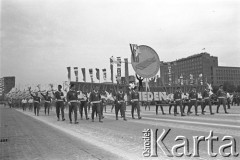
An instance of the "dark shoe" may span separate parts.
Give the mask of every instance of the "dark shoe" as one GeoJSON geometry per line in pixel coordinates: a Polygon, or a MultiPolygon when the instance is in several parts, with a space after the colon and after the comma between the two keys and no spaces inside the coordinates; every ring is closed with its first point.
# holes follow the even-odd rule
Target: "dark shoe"
{"type": "Polygon", "coordinates": [[[59,117],[57,120],[58,121],[60,121],[59,117]]]}
{"type": "Polygon", "coordinates": [[[65,117],[64,119],[61,120],[64,121],[65,121],[65,117]]]}
{"type": "Polygon", "coordinates": [[[133,116],[132,119],[135,119],[133,116]]]}
{"type": "Polygon", "coordinates": [[[78,124],[80,122],[75,121],[75,124],[78,124]]]}
{"type": "Polygon", "coordinates": [[[225,114],[229,114],[229,112],[225,112],[225,114]]]}
{"type": "Polygon", "coordinates": [[[197,114],[195,114],[195,116],[200,116],[197,114]]]}
{"type": "Polygon", "coordinates": [[[72,121],[69,122],[72,124],[72,121]]]}
{"type": "Polygon", "coordinates": [[[101,123],[103,123],[103,121],[101,120],[98,121],[101,123]]]}
{"type": "Polygon", "coordinates": [[[210,115],[214,115],[214,113],[210,113],[210,115]]]}
{"type": "Polygon", "coordinates": [[[142,119],[142,117],[138,117],[138,119],[142,119]]]}
{"type": "Polygon", "coordinates": [[[89,120],[89,118],[86,118],[86,120],[89,120]]]}
{"type": "Polygon", "coordinates": [[[116,117],[116,120],[118,120],[118,117],[116,117]]]}
{"type": "Polygon", "coordinates": [[[94,119],[92,119],[92,122],[94,122],[94,119]]]}
{"type": "Polygon", "coordinates": [[[200,114],[205,115],[205,113],[203,112],[200,114]]]}
{"type": "Polygon", "coordinates": [[[125,119],[124,117],[124,121],[127,121],[126,117],[125,119]]]}
{"type": "Polygon", "coordinates": [[[177,116],[175,113],[174,116],[177,116]]]}
{"type": "Polygon", "coordinates": [[[165,113],[162,113],[162,115],[165,115],[165,113]]]}
{"type": "Polygon", "coordinates": [[[181,116],[185,116],[183,113],[181,116]]]}

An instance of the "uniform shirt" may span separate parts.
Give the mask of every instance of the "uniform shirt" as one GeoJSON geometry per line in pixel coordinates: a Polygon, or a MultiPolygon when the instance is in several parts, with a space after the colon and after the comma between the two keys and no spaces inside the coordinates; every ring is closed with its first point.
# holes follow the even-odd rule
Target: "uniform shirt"
{"type": "Polygon", "coordinates": [[[210,91],[209,91],[205,89],[202,94],[203,98],[209,98],[210,96],[210,91]]]}
{"type": "Polygon", "coordinates": [[[99,92],[93,91],[92,93],[91,91],[90,97],[91,98],[89,98],[91,102],[94,101],[100,101],[101,100],[101,96],[99,92]]]}
{"type": "Polygon", "coordinates": [[[118,92],[116,96],[118,102],[119,101],[124,101],[124,94],[125,96],[124,92],[118,92]]]}
{"type": "Polygon", "coordinates": [[[176,91],[174,94],[174,100],[178,99],[182,99],[182,95],[181,91],[176,91]]]}
{"type": "Polygon", "coordinates": [[[41,93],[42,96],[44,97],[45,101],[51,101],[51,97],[47,95],[45,95],[41,93]]]}
{"type": "Polygon", "coordinates": [[[79,96],[78,94],[78,99],[81,101],[87,101],[88,97],[87,99],[87,93],[85,92],[80,92],[79,96]]]}
{"type": "Polygon", "coordinates": [[[139,93],[135,91],[132,91],[131,95],[131,99],[139,99],[139,93]]]}
{"type": "Polygon", "coordinates": [[[62,91],[56,91],[54,94],[57,100],[61,100],[64,95],[62,91]]]}
{"type": "Polygon", "coordinates": [[[69,92],[68,90],[67,97],[68,102],[69,101],[74,100],[78,100],[78,95],[76,91],[72,90],[70,90],[69,92]]]}
{"type": "Polygon", "coordinates": [[[198,96],[197,92],[192,91],[189,93],[189,97],[190,101],[192,99],[197,99],[198,97],[198,96]]]}
{"type": "Polygon", "coordinates": [[[29,99],[28,102],[29,103],[33,103],[33,99],[29,99]]]}
{"type": "Polygon", "coordinates": [[[26,98],[25,100],[24,98],[22,101],[23,104],[26,104],[27,102],[26,98]]]}
{"type": "Polygon", "coordinates": [[[217,96],[220,97],[226,97],[226,93],[221,89],[220,88],[217,92],[217,96]]]}
{"type": "Polygon", "coordinates": [[[40,104],[40,97],[36,96],[35,96],[31,94],[31,95],[33,98],[34,102],[39,102],[40,104]]]}

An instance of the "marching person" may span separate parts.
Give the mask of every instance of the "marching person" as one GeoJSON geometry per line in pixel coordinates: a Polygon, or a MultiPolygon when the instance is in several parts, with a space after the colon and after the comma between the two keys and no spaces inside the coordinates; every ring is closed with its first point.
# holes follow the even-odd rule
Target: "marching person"
{"type": "Polygon", "coordinates": [[[181,116],[186,116],[183,114],[182,103],[182,93],[179,86],[178,88],[177,86],[177,89],[175,93],[174,94],[174,99],[175,103],[174,108],[174,116],[178,115],[177,114],[177,106],[181,106],[180,107],[181,116]]]}
{"type": "Polygon", "coordinates": [[[192,91],[189,93],[189,98],[190,102],[189,103],[187,115],[189,115],[191,110],[191,107],[194,106],[195,108],[195,115],[198,116],[198,108],[197,110],[198,104],[197,105],[198,101],[197,103],[198,95],[196,91],[196,87],[193,87],[192,91]]]}
{"type": "Polygon", "coordinates": [[[67,100],[69,107],[69,119],[71,124],[72,122],[72,112],[74,112],[74,118],[75,122],[73,123],[78,124],[77,119],[77,114],[78,102],[78,98],[77,94],[78,95],[76,91],[75,90],[75,85],[73,84],[70,85],[70,89],[67,93],[67,100]]]}
{"type": "Polygon", "coordinates": [[[38,96],[38,92],[35,92],[35,96],[32,94],[30,89],[32,88],[29,88],[30,95],[34,98],[33,99],[34,104],[33,102],[35,117],[36,115],[39,116],[40,104],[40,97],[38,96]]]}
{"type": "Polygon", "coordinates": [[[135,107],[137,109],[138,119],[141,119],[140,112],[139,97],[139,92],[137,91],[137,87],[135,86],[131,94],[132,109],[131,107],[131,109],[132,119],[136,119],[134,117],[134,113],[135,107]]]}
{"type": "Polygon", "coordinates": [[[27,102],[26,98],[23,98],[21,102],[22,103],[22,107],[23,111],[26,111],[27,103],[27,102]]]}
{"type": "Polygon", "coordinates": [[[54,92],[56,93],[53,92],[54,95],[56,99],[56,112],[58,120],[59,122],[60,118],[60,111],[61,109],[62,121],[65,121],[64,114],[64,95],[61,89],[62,89],[62,85],[58,85],[58,91],[54,92]]]}
{"type": "Polygon", "coordinates": [[[92,118],[92,122],[94,122],[94,116],[95,112],[97,112],[99,117],[99,122],[103,122],[102,119],[101,111],[100,109],[101,97],[99,91],[99,87],[97,86],[95,86],[94,90],[91,92],[89,100],[92,105],[92,116],[91,114],[92,118]]]}
{"type": "Polygon", "coordinates": [[[204,110],[207,104],[208,105],[209,105],[210,114],[213,115],[214,113],[212,111],[212,104],[210,98],[210,90],[208,86],[207,85],[204,91],[203,90],[202,96],[203,100],[204,100],[202,109],[202,113],[204,116],[204,110]]]}
{"type": "Polygon", "coordinates": [[[48,92],[47,90],[46,95],[44,95],[44,94],[40,92],[43,97],[45,101],[44,106],[45,110],[44,108],[45,114],[45,116],[47,111],[49,116],[50,105],[52,100],[50,96],[49,97],[48,92]]]}
{"type": "Polygon", "coordinates": [[[139,77],[138,76],[136,73],[136,78],[137,78],[139,82],[138,83],[139,87],[138,85],[138,91],[142,91],[143,89],[143,83],[142,83],[144,79],[145,78],[139,77]]]}
{"type": "Polygon", "coordinates": [[[124,99],[125,93],[123,91],[122,86],[121,88],[120,86],[119,91],[116,96],[117,102],[115,107],[116,119],[117,121],[118,119],[118,113],[120,109],[121,114],[123,118],[123,120],[127,121],[126,116],[125,118],[125,114],[126,104],[124,99]]]}
{"type": "Polygon", "coordinates": [[[223,85],[220,85],[219,88],[218,92],[217,90],[218,104],[216,113],[220,113],[218,112],[219,110],[219,108],[222,103],[223,107],[224,111],[227,115],[228,113],[226,109],[226,101],[227,97],[225,96],[227,96],[223,89],[223,85]]]}
{"type": "Polygon", "coordinates": [[[29,107],[29,111],[32,111],[33,105],[33,98],[31,96],[28,101],[29,107]]]}
{"type": "Polygon", "coordinates": [[[87,109],[88,111],[87,107],[88,109],[87,103],[88,99],[87,96],[87,92],[80,91],[79,97],[78,97],[80,101],[79,112],[80,112],[81,120],[83,119],[83,109],[84,109],[86,120],[90,119],[88,118],[88,114],[87,109]]]}

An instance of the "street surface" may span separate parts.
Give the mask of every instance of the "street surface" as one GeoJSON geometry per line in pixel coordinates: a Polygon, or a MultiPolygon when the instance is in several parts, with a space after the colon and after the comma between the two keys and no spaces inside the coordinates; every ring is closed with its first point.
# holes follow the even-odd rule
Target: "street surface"
{"type": "MultiPolygon", "coordinates": [[[[209,113],[208,107],[206,107],[206,115],[201,115],[197,116],[193,115],[182,117],[180,115],[174,116],[168,114],[168,107],[163,107],[166,115],[162,115],[161,111],[156,115],[155,110],[155,106],[151,106],[151,110],[146,110],[141,106],[141,113],[142,119],[138,120],[135,111],[135,120],[131,119],[130,105],[126,113],[128,121],[124,121],[119,116],[119,120],[115,120],[114,109],[111,113],[111,106],[107,106],[107,113],[104,113],[103,123],[99,123],[96,117],[95,122],[91,122],[91,120],[79,119],[80,115],[78,113],[79,124],[69,124],[67,109],[65,109],[65,115],[66,121],[57,121],[57,120],[54,106],[48,117],[44,115],[43,106],[40,111],[40,116],[35,116],[33,112],[26,111],[24,112],[20,109],[12,109],[1,106],[1,133],[1,138],[7,138],[8,142],[1,142],[1,150],[0,159],[21,159],[50,159],[67,159],[75,160],[82,159],[146,159],[198,159],[218,159],[223,160],[240,159],[240,156],[236,157],[232,156],[226,157],[219,155],[219,147],[224,144],[228,144],[230,141],[222,141],[223,136],[231,136],[236,140],[237,152],[240,153],[240,106],[233,106],[228,110],[230,114],[224,114],[222,106],[220,107],[219,114],[211,115],[209,113]],[[181,135],[188,138],[190,146],[190,152],[193,152],[193,136],[203,136],[207,137],[212,129],[214,136],[218,136],[219,140],[213,142],[213,152],[218,153],[217,157],[210,157],[208,154],[208,143],[203,141],[199,143],[200,149],[199,151],[200,157],[167,157],[158,147],[158,157],[143,157],[143,135],[142,131],[145,129],[159,129],[159,134],[161,134],[163,129],[168,129],[172,129],[164,140],[164,144],[171,150],[174,145],[182,143],[182,141],[176,142],[175,138],[181,135]]],[[[225,153],[230,152],[230,148],[227,148],[225,153]]],[[[216,112],[216,106],[213,106],[213,111],[216,112]]],[[[178,153],[183,152],[183,149],[179,149],[178,153]]]]}

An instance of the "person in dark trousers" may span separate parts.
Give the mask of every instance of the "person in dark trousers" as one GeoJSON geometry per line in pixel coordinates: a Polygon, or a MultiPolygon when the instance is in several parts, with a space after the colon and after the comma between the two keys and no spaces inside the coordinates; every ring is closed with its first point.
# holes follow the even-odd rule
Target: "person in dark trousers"
{"type": "Polygon", "coordinates": [[[142,91],[143,89],[143,84],[142,83],[144,79],[145,78],[139,77],[138,76],[136,73],[136,78],[138,79],[139,83],[138,82],[139,87],[138,85],[138,91],[142,91]]]}
{"type": "Polygon", "coordinates": [[[211,115],[215,114],[212,112],[212,105],[210,97],[210,90],[207,85],[206,87],[202,94],[202,97],[204,101],[203,103],[202,112],[203,116],[205,113],[204,114],[205,111],[204,110],[207,104],[209,106],[209,110],[211,115]]]}
{"type": "Polygon", "coordinates": [[[194,106],[195,108],[195,115],[198,116],[198,108],[197,110],[198,104],[197,103],[198,95],[196,91],[196,87],[193,87],[192,91],[189,93],[189,98],[190,102],[189,103],[187,115],[189,115],[191,110],[191,107],[194,106]]]}
{"type": "Polygon", "coordinates": [[[219,108],[222,103],[224,111],[227,115],[228,113],[226,107],[227,96],[225,91],[224,93],[223,86],[224,85],[220,85],[219,88],[218,92],[217,90],[218,104],[216,113],[219,113],[219,108]]]}
{"type": "Polygon", "coordinates": [[[45,115],[46,115],[47,111],[49,116],[50,106],[52,99],[48,94],[48,90],[46,93],[46,95],[44,95],[44,94],[40,92],[43,97],[45,101],[44,106],[45,110],[43,111],[45,111],[45,115]]]}
{"type": "Polygon", "coordinates": [[[94,115],[97,111],[99,118],[99,122],[103,122],[102,120],[102,116],[100,108],[101,98],[99,91],[99,87],[97,86],[95,86],[94,90],[91,92],[89,100],[92,105],[92,116],[91,114],[92,118],[92,122],[94,122],[94,115]]]}
{"type": "Polygon", "coordinates": [[[87,92],[82,91],[82,93],[81,91],[79,97],[80,103],[79,110],[81,118],[82,121],[83,117],[83,109],[84,109],[86,120],[90,119],[88,117],[87,107],[88,109],[87,103],[88,99],[87,96],[87,92]]]}
{"type": "Polygon", "coordinates": [[[70,90],[68,91],[67,96],[66,96],[69,107],[69,119],[71,124],[72,122],[72,112],[74,112],[74,123],[77,124],[78,124],[77,117],[78,100],[78,94],[76,90],[75,89],[75,85],[73,84],[70,85],[70,90]]]}
{"type": "Polygon", "coordinates": [[[123,120],[127,121],[126,116],[125,118],[126,103],[124,99],[124,97],[125,93],[124,93],[122,88],[120,86],[119,91],[116,96],[117,102],[115,108],[116,120],[118,120],[118,113],[120,109],[121,114],[123,118],[123,120]]]}
{"type": "Polygon", "coordinates": [[[30,95],[33,97],[34,104],[33,102],[34,110],[34,114],[38,116],[39,116],[40,104],[40,97],[38,96],[38,92],[35,92],[35,95],[32,94],[30,89],[32,88],[29,88],[30,95]]]}
{"type": "Polygon", "coordinates": [[[54,93],[53,93],[56,99],[56,112],[58,120],[59,122],[60,118],[60,111],[61,109],[62,121],[65,121],[64,114],[64,102],[65,98],[64,100],[64,95],[62,91],[61,92],[62,86],[60,85],[58,85],[58,91],[57,91],[54,93]]]}
{"type": "Polygon", "coordinates": [[[182,103],[182,93],[179,86],[178,88],[177,86],[177,89],[175,93],[174,94],[174,103],[175,101],[174,110],[174,116],[178,115],[177,114],[177,106],[181,107],[180,108],[181,116],[186,116],[183,114],[182,103]]]}
{"type": "Polygon", "coordinates": [[[131,96],[132,108],[131,109],[132,119],[136,119],[134,117],[134,109],[136,108],[137,109],[138,119],[141,119],[140,112],[139,98],[139,94],[137,90],[137,88],[135,85],[133,92],[132,90],[131,96]]]}

